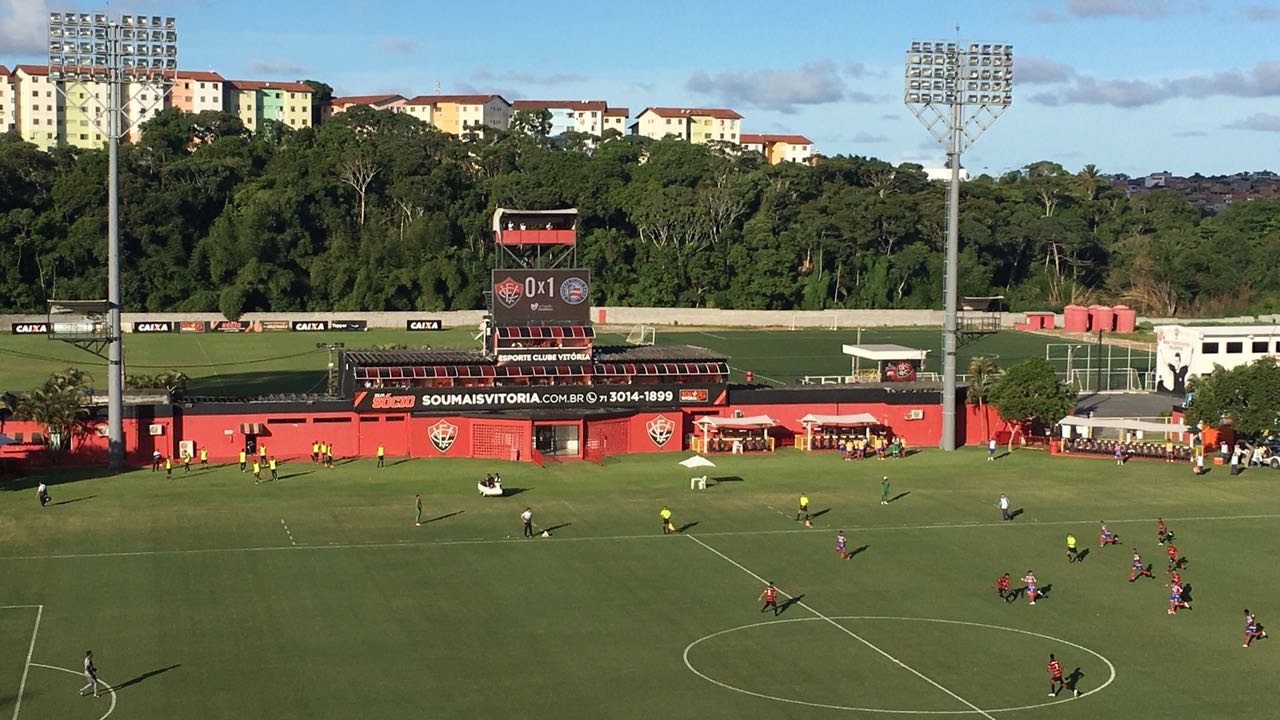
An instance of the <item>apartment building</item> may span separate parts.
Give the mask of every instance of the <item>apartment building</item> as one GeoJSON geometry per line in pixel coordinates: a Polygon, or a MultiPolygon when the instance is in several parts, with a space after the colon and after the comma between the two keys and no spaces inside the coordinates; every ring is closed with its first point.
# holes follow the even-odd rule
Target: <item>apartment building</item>
{"type": "Polygon", "coordinates": [[[385,94],[383,95],[370,95],[335,97],[322,109],[322,121],[336,115],[356,106],[365,106],[378,110],[389,110],[395,112],[406,112],[408,100],[399,94],[385,94]]]}
{"type": "Polygon", "coordinates": [[[12,75],[7,67],[0,65],[0,133],[16,130],[15,88],[12,75]]]}
{"type": "MultiPolygon", "coordinates": [[[[148,82],[129,82],[125,86],[123,99],[124,117],[122,122],[127,123],[127,135],[130,142],[137,142],[140,138],[143,124],[153,118],[164,108],[172,105],[169,95],[172,89],[160,83],[148,82]]],[[[105,98],[105,86],[103,90],[105,98]]]]}
{"type": "Polygon", "coordinates": [[[47,65],[17,65],[11,74],[14,84],[16,101],[14,105],[16,129],[24,140],[46,149],[55,147],[59,144],[61,108],[62,104],[57,87],[49,80],[47,65]]]}
{"type": "Polygon", "coordinates": [[[195,114],[208,111],[223,111],[226,106],[224,91],[226,81],[220,74],[210,71],[177,71],[176,81],[170,92],[169,105],[184,111],[195,114]]]}
{"type": "Polygon", "coordinates": [[[530,110],[545,110],[551,113],[551,130],[550,135],[555,136],[571,131],[600,137],[606,128],[606,115],[609,108],[604,100],[583,100],[579,101],[561,100],[517,100],[512,103],[513,111],[530,110]]]}
{"type": "Polygon", "coordinates": [[[640,112],[631,127],[632,133],[657,139],[672,137],[696,144],[704,144],[712,142],[723,142],[738,146],[740,140],[740,124],[742,116],[733,110],[724,108],[697,108],[649,107],[640,112]]]}
{"type": "Polygon", "coordinates": [[[504,130],[508,128],[514,111],[511,104],[499,95],[421,95],[406,102],[408,113],[425,121],[444,132],[460,136],[483,127],[490,127],[504,130]]]}
{"type": "Polygon", "coordinates": [[[758,134],[744,133],[740,135],[741,147],[744,151],[755,151],[765,156],[769,163],[775,165],[783,162],[810,163],[814,154],[812,142],[806,136],[786,134],[758,134]]]}
{"type": "Polygon", "coordinates": [[[623,107],[616,107],[612,108],[607,108],[604,113],[602,128],[602,136],[604,131],[612,129],[621,134],[626,134],[627,124],[627,120],[629,116],[629,108],[623,107]]]}
{"type": "Polygon", "coordinates": [[[314,90],[306,83],[265,81],[227,80],[224,84],[224,107],[226,111],[238,116],[247,129],[255,132],[262,127],[264,121],[272,120],[296,129],[300,129],[311,125],[314,90]]]}

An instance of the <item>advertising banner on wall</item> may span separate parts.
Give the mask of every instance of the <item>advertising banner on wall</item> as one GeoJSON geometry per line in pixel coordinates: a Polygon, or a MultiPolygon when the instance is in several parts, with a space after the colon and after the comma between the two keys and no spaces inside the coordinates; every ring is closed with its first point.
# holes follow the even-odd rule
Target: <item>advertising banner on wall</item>
{"type": "Polygon", "coordinates": [[[493,320],[496,325],[515,324],[534,322],[559,322],[586,325],[589,321],[589,271],[585,269],[558,269],[548,270],[526,269],[504,269],[492,271],[493,320]]]}
{"type": "Polygon", "coordinates": [[[211,332],[238,333],[250,332],[252,326],[248,321],[240,320],[222,320],[212,322],[209,328],[211,332]]]}
{"type": "Polygon", "coordinates": [[[178,321],[178,332],[183,333],[202,333],[207,331],[208,323],[205,321],[178,321]]]}
{"type": "Polygon", "coordinates": [[[132,332],[137,333],[164,333],[175,332],[174,323],[167,321],[160,321],[158,322],[136,322],[132,324],[132,332]]]}
{"type": "Polygon", "coordinates": [[[368,329],[368,323],[364,320],[331,320],[329,323],[329,329],[337,331],[364,331],[368,329]]]}
{"type": "Polygon", "coordinates": [[[563,364],[578,364],[591,362],[592,358],[590,350],[582,348],[498,348],[497,353],[497,363],[502,364],[548,363],[563,364]]]}
{"type": "Polygon", "coordinates": [[[258,323],[263,332],[268,332],[287,331],[291,329],[289,320],[263,320],[258,323]]]}
{"type": "Polygon", "coordinates": [[[292,321],[290,325],[291,330],[297,332],[310,332],[327,331],[329,327],[328,321],[292,321]]]}
{"type": "Polygon", "coordinates": [[[13,323],[11,326],[11,332],[18,335],[31,334],[48,334],[48,322],[37,322],[35,323],[13,323]]]}
{"type": "Polygon", "coordinates": [[[437,319],[420,319],[418,320],[410,320],[406,321],[406,331],[438,331],[443,329],[441,320],[437,319]]]}
{"type": "Polygon", "coordinates": [[[682,386],[668,385],[635,385],[629,386],[498,387],[490,388],[416,388],[356,391],[354,398],[354,409],[358,411],[453,411],[572,408],[625,410],[630,408],[669,407],[691,404],[722,404],[725,400],[725,387],[721,385],[682,386]]]}

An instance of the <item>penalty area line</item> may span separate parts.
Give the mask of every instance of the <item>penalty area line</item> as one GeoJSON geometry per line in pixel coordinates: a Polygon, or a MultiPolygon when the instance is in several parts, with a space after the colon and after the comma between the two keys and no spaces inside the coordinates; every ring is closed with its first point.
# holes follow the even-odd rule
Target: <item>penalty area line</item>
{"type": "MultiPolygon", "coordinates": [[[[989,720],[996,720],[989,713],[885,651],[802,601],[796,600],[795,604],[873,650],[893,663],[918,677],[989,720]]],[[[741,570],[763,584],[768,584],[762,577],[713,547],[692,535],[687,535],[688,538],[741,570]]],[[[778,592],[790,599],[795,600],[793,596],[778,588],[778,592]]]]}
{"type": "Polygon", "coordinates": [[[43,605],[36,605],[37,612],[32,634],[20,682],[15,701],[14,710],[12,716],[13,720],[17,720],[21,708],[30,669],[32,665],[32,659],[42,617],[43,609],[43,605]]]}

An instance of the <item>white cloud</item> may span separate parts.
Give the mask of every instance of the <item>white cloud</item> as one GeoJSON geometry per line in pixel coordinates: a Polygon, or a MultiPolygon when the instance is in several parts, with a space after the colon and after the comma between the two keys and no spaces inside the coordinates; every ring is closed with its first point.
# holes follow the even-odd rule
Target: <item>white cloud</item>
{"type": "Polygon", "coordinates": [[[415,52],[419,49],[419,42],[411,38],[403,37],[389,36],[381,39],[378,44],[382,50],[394,53],[405,54],[411,54],[415,52]]]}
{"type": "Polygon", "coordinates": [[[1076,17],[1131,17],[1143,19],[1161,18],[1169,15],[1172,9],[1169,2],[1162,0],[1068,0],[1066,8],[1067,12],[1076,17]]]}
{"type": "Polygon", "coordinates": [[[1272,4],[1255,4],[1244,7],[1243,11],[1247,19],[1254,21],[1266,21],[1280,19],[1280,6],[1272,4]]]}
{"type": "MultiPolygon", "coordinates": [[[[1140,80],[1101,80],[1076,74],[1070,84],[1053,93],[1036,93],[1029,98],[1032,102],[1052,106],[1067,104],[1107,105],[1124,108],[1142,107],[1175,98],[1203,98],[1215,96],[1238,97],[1280,97],[1280,61],[1266,60],[1257,62],[1251,70],[1234,69],[1206,74],[1152,81],[1140,80]]],[[[1022,79],[1015,65],[1015,81],[1022,79]]]]}
{"type": "Polygon", "coordinates": [[[889,138],[887,136],[863,132],[855,135],[850,138],[850,141],[854,143],[865,144],[880,143],[887,142],[889,138]]]}
{"type": "Polygon", "coordinates": [[[512,70],[497,73],[485,68],[475,70],[471,74],[471,78],[478,81],[514,83],[538,85],[559,85],[569,83],[580,82],[588,78],[584,76],[570,73],[556,73],[537,74],[512,70]]]}
{"type": "Polygon", "coordinates": [[[43,0],[0,0],[0,48],[7,54],[43,54],[47,52],[47,32],[48,12],[46,4],[43,0]]]}
{"type": "Polygon", "coordinates": [[[252,59],[245,66],[247,71],[254,74],[299,77],[307,73],[307,69],[299,64],[282,60],[252,59]]]}
{"type": "Polygon", "coordinates": [[[1254,113],[1248,117],[1226,125],[1227,128],[1266,132],[1271,132],[1280,133],[1280,116],[1268,113],[1254,113]]]}
{"type": "Polygon", "coordinates": [[[1055,83],[1069,80],[1076,75],[1075,70],[1066,65],[1040,57],[1031,56],[1016,59],[1014,65],[1015,81],[1020,84],[1030,84],[1055,83]]]}
{"type": "Polygon", "coordinates": [[[719,73],[714,76],[702,71],[695,72],[686,83],[686,88],[694,92],[710,96],[730,105],[744,105],[788,113],[795,112],[800,105],[820,105],[845,100],[856,102],[870,102],[873,97],[865,93],[847,91],[840,70],[832,60],[824,59],[793,69],[779,69],[767,68],[744,72],[740,71],[719,73]]]}

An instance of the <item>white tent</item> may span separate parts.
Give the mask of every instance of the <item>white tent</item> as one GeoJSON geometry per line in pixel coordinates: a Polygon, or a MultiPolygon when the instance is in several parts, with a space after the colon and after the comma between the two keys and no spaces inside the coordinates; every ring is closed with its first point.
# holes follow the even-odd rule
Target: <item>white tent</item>
{"type": "Polygon", "coordinates": [[[815,425],[820,426],[825,425],[849,427],[853,426],[876,425],[881,424],[880,420],[869,413],[857,413],[846,415],[830,415],[808,414],[801,418],[800,422],[805,425],[815,425]]]}
{"type": "MultiPolygon", "coordinates": [[[[730,417],[704,416],[695,421],[696,425],[700,426],[703,432],[702,447],[704,451],[710,447],[710,436],[711,430],[721,431],[726,429],[749,430],[762,429],[763,436],[769,450],[773,449],[773,438],[769,437],[768,428],[776,425],[776,420],[766,415],[745,417],[730,417]]],[[[738,453],[743,451],[744,442],[739,439],[733,439],[733,452],[738,453]]]]}
{"type": "Polygon", "coordinates": [[[1083,429],[1085,436],[1090,435],[1093,429],[1114,429],[1122,431],[1132,431],[1138,433],[1140,438],[1142,433],[1173,433],[1180,434],[1185,433],[1189,430],[1184,423],[1166,423],[1124,418],[1067,416],[1058,422],[1064,427],[1064,438],[1067,426],[1083,429]]]}

